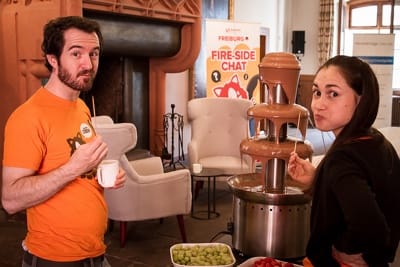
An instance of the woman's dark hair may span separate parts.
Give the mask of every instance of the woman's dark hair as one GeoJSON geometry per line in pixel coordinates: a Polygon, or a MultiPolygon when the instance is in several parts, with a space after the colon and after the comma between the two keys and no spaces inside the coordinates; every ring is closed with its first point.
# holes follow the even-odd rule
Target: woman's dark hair
{"type": "MultiPolygon", "coordinates": [[[[368,135],[371,131],[378,112],[379,104],[379,85],[375,74],[369,65],[369,64],[356,57],[338,55],[326,61],[318,70],[316,74],[321,70],[333,66],[337,67],[339,72],[341,73],[346,82],[355,92],[360,98],[357,106],[350,121],[340,132],[322,160],[316,169],[317,176],[322,166],[327,154],[329,154],[342,144],[354,141],[361,137],[368,135]]],[[[307,191],[312,194],[314,188],[314,185],[307,191]]]]}
{"type": "Polygon", "coordinates": [[[47,69],[51,71],[52,67],[47,60],[46,55],[55,55],[59,60],[63,48],[65,43],[64,36],[64,32],[69,29],[74,28],[83,31],[87,33],[96,33],[99,40],[101,51],[103,40],[99,25],[96,21],[90,20],[86,18],[77,16],[69,16],[65,17],[60,17],[52,20],[47,23],[44,28],[43,33],[43,41],[41,47],[45,57],[45,65],[47,69]]]}
{"type": "Polygon", "coordinates": [[[317,72],[318,73],[321,69],[325,69],[331,66],[336,66],[347,83],[360,97],[359,102],[350,121],[342,130],[336,138],[331,148],[357,138],[368,134],[377,116],[379,105],[379,85],[375,74],[369,64],[358,58],[350,56],[339,55],[331,58],[322,65],[317,72]]]}

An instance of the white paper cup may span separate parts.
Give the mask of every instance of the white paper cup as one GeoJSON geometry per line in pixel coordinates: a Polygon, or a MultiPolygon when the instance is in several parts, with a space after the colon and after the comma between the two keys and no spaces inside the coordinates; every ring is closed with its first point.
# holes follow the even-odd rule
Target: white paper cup
{"type": "Polygon", "coordinates": [[[115,183],[115,181],[119,171],[119,161],[117,160],[103,160],[100,164],[97,169],[97,179],[99,184],[103,187],[113,187],[115,183]]]}
{"type": "Polygon", "coordinates": [[[199,163],[193,163],[192,165],[192,169],[193,173],[200,173],[202,170],[202,165],[199,163]]]}

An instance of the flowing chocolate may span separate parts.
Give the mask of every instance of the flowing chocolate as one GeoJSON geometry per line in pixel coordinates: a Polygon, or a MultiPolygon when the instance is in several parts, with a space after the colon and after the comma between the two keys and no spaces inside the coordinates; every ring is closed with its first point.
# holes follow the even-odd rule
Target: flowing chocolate
{"type": "Polygon", "coordinates": [[[265,56],[259,66],[260,81],[262,86],[265,90],[266,98],[266,103],[257,104],[249,109],[247,113],[249,119],[253,119],[256,130],[255,135],[242,141],[240,145],[240,150],[242,154],[248,155],[255,161],[259,161],[261,165],[261,176],[264,177],[264,187],[266,192],[281,193],[285,192],[285,182],[287,164],[290,154],[295,150],[301,158],[310,158],[313,152],[311,146],[304,141],[308,124],[309,112],[305,107],[295,104],[300,69],[300,65],[296,57],[291,53],[270,53],[265,56]],[[294,140],[287,137],[287,126],[294,123],[301,134],[302,138],[294,140]],[[260,136],[261,130],[267,134],[264,136],[260,136]]]}

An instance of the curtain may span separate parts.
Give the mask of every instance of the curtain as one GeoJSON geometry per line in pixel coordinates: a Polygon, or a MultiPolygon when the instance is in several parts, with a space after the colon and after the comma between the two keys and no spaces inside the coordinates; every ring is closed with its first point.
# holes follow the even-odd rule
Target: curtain
{"type": "Polygon", "coordinates": [[[318,47],[318,54],[319,64],[322,65],[326,60],[330,58],[332,51],[333,43],[334,21],[334,0],[320,0],[320,13],[319,24],[318,47]]]}

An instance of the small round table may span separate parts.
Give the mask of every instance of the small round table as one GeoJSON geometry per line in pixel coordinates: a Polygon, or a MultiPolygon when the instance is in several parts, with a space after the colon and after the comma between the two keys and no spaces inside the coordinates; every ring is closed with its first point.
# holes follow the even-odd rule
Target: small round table
{"type": "Polygon", "coordinates": [[[190,168],[191,175],[192,195],[192,203],[191,216],[194,218],[204,220],[211,219],[219,217],[219,213],[216,210],[215,192],[216,182],[216,177],[224,175],[223,171],[219,169],[215,168],[203,168],[201,172],[197,173],[193,172],[192,168],[190,168]],[[207,178],[208,207],[206,211],[194,211],[194,199],[195,198],[194,191],[194,183],[196,178],[207,178]],[[212,201],[211,199],[210,188],[212,192],[212,201]],[[212,211],[211,208],[211,200],[212,202],[212,211]],[[211,178],[212,180],[212,188],[211,185],[211,178]],[[206,214],[206,217],[201,215],[206,214]]]}

